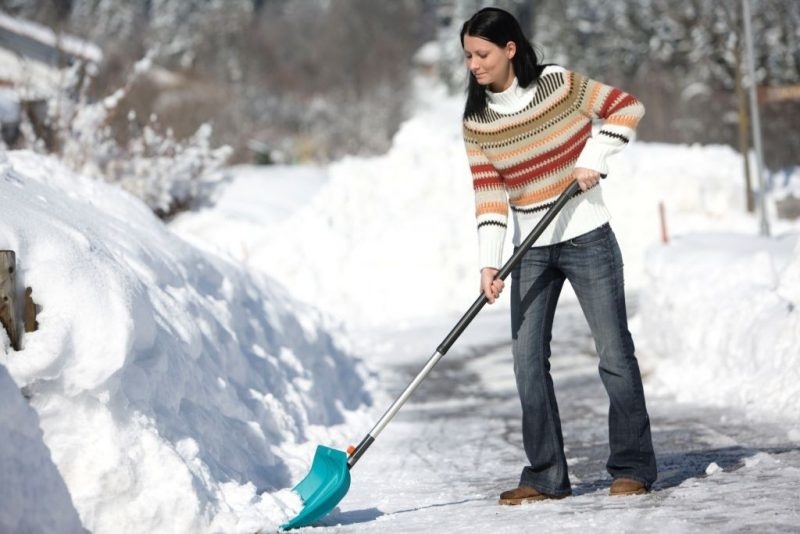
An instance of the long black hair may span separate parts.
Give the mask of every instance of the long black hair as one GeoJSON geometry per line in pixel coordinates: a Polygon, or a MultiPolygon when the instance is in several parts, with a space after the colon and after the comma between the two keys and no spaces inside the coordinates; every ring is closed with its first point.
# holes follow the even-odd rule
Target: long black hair
{"type": "MultiPolygon", "coordinates": [[[[461,45],[463,49],[465,35],[477,37],[487,40],[503,48],[511,41],[515,43],[517,51],[511,61],[519,86],[527,87],[538,79],[544,67],[540,63],[533,47],[529,40],[525,37],[524,33],[515,17],[507,11],[498,8],[488,7],[478,11],[463,24],[460,34],[461,45]]],[[[486,110],[486,88],[480,85],[470,72],[468,78],[467,98],[464,113],[464,118],[476,115],[480,115],[486,110]]]]}

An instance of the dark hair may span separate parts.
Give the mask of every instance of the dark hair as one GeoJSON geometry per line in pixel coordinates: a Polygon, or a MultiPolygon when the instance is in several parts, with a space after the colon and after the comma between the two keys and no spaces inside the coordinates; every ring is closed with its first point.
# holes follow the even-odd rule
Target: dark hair
{"type": "MultiPolygon", "coordinates": [[[[540,64],[535,51],[532,45],[525,36],[516,18],[507,11],[497,8],[488,7],[478,11],[463,24],[460,35],[461,44],[463,49],[465,35],[479,37],[504,48],[510,40],[515,43],[517,49],[514,56],[511,60],[514,72],[521,87],[527,87],[538,79],[544,67],[540,64]]],[[[467,98],[464,113],[464,118],[475,115],[480,115],[486,110],[486,88],[478,83],[470,72],[468,76],[467,98]]]]}

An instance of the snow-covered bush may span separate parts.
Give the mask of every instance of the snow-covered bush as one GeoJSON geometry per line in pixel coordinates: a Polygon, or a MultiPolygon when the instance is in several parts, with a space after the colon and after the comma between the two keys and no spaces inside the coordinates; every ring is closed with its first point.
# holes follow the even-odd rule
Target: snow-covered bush
{"type": "Polygon", "coordinates": [[[210,141],[212,130],[210,124],[202,124],[193,135],[183,140],[177,139],[171,129],[161,127],[153,114],[145,124],[139,125],[136,114],[128,114],[128,140],[120,141],[110,122],[120,111],[121,105],[137,78],[150,68],[152,61],[147,57],[137,63],[125,86],[102,99],[90,101],[86,95],[91,76],[78,65],[68,71],[64,84],[48,100],[47,126],[53,141],[45,144],[33,128],[23,128],[29,147],[42,151],[48,147],[56,152],[67,166],[82,174],[118,185],[140,198],[160,217],[167,218],[181,211],[208,201],[215,185],[222,179],[217,172],[227,161],[232,151],[228,146],[212,147],[210,141]]]}

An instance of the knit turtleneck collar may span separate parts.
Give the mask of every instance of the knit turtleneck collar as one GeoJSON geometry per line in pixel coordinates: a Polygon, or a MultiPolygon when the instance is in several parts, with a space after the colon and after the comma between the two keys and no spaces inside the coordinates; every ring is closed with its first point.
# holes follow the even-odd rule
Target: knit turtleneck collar
{"type": "Polygon", "coordinates": [[[532,100],[536,92],[536,84],[534,83],[526,88],[520,87],[517,79],[515,76],[510,86],[502,92],[492,92],[487,88],[486,92],[487,100],[487,105],[493,110],[502,113],[515,113],[525,108],[532,100]]]}

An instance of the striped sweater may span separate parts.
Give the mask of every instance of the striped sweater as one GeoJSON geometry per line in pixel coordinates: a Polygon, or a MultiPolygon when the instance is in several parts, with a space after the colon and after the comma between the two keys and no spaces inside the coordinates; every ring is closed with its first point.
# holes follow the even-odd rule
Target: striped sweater
{"type": "MultiPolygon", "coordinates": [[[[607,175],[606,157],[622,149],[631,139],[645,109],[635,97],[620,90],[556,66],[547,66],[537,82],[526,88],[519,87],[515,78],[511,87],[501,93],[487,92],[487,108],[483,116],[470,116],[463,121],[463,135],[473,180],[479,241],[479,263],[481,267],[500,267],[510,209],[514,218],[513,244],[518,245],[539,221],[560,193],[568,187],[572,170],[576,167],[585,167],[607,175]],[[594,119],[603,119],[602,128],[593,137],[592,126],[594,119]]],[[[599,185],[571,199],[537,241],[536,247],[568,240],[599,227],[610,220],[599,185]]]]}

